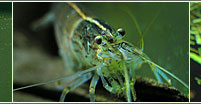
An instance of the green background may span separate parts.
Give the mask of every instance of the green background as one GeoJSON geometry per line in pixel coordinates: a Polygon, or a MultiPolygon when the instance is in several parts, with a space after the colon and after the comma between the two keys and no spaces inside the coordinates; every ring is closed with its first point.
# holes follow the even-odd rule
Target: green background
{"type": "Polygon", "coordinates": [[[12,100],[12,3],[0,3],[0,102],[11,102],[12,100]]]}

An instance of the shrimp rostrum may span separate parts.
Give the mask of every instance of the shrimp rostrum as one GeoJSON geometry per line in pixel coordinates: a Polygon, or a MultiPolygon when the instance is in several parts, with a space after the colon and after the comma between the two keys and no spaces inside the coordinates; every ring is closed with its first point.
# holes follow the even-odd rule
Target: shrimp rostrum
{"type": "MultiPolygon", "coordinates": [[[[161,83],[164,79],[167,83],[171,85],[171,81],[166,75],[170,76],[175,79],[188,89],[188,85],[187,85],[177,77],[158,65],[151,61],[149,57],[144,53],[143,54],[143,49],[138,48],[123,39],[125,35],[125,31],[121,28],[116,30],[109,25],[105,22],[94,17],[89,16],[82,11],[76,4],[72,3],[57,3],[51,12],[46,15],[50,17],[51,22],[53,22],[55,27],[57,41],[59,48],[60,53],[65,63],[66,69],[71,69],[76,72],[72,75],[62,79],[58,80],[63,83],[70,80],[77,79],[70,84],[64,88],[61,96],[59,101],[64,101],[65,97],[68,92],[73,90],[82,84],[91,79],[89,90],[90,101],[95,101],[95,92],[96,86],[99,80],[102,81],[103,87],[108,91],[114,94],[121,95],[123,94],[127,101],[136,101],[136,95],[134,86],[136,79],[135,70],[138,69],[138,66],[144,63],[148,64],[153,72],[157,80],[161,83]]],[[[38,23],[41,25],[45,24],[45,22],[38,23]]]]}

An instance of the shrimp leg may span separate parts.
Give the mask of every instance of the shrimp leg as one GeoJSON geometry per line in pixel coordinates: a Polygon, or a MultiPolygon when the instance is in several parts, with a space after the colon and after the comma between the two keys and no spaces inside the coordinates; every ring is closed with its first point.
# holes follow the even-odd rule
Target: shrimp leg
{"type": "Polygon", "coordinates": [[[134,66],[131,66],[129,69],[131,79],[130,83],[132,96],[133,96],[133,100],[136,101],[136,93],[134,87],[136,81],[134,69],[134,66]]]}
{"type": "Polygon", "coordinates": [[[151,68],[157,80],[161,83],[163,82],[160,76],[161,76],[169,83],[167,84],[171,84],[171,80],[167,77],[165,73],[164,73],[158,68],[152,64],[149,63],[149,65],[151,68]]]}
{"type": "Polygon", "coordinates": [[[125,78],[126,84],[126,97],[128,102],[131,102],[131,98],[130,89],[130,78],[125,64],[125,61],[122,62],[125,78]]]}
{"type": "Polygon", "coordinates": [[[95,74],[92,79],[90,84],[89,91],[90,100],[91,102],[95,102],[95,90],[97,83],[99,79],[99,76],[96,74],[95,74]]]}
{"type": "Polygon", "coordinates": [[[67,88],[63,89],[63,91],[60,98],[60,102],[64,102],[65,98],[68,93],[81,85],[90,79],[92,75],[90,74],[92,73],[88,73],[86,74],[85,74],[75,81],[68,86],[67,88]]]}
{"type": "Polygon", "coordinates": [[[143,54],[143,56],[146,58],[144,58],[146,63],[147,60],[148,62],[148,63],[152,70],[157,80],[161,83],[163,82],[160,76],[162,76],[165,80],[165,81],[169,82],[167,83],[171,85],[171,80],[167,77],[165,73],[160,70],[161,69],[157,67],[155,63],[154,65],[154,63],[150,61],[150,59],[147,55],[143,54]]]}
{"type": "MultiPolygon", "coordinates": [[[[141,57],[141,58],[145,60],[152,66],[156,67],[157,68],[156,71],[159,70],[161,71],[158,71],[161,76],[170,84],[171,84],[171,80],[166,76],[162,76],[166,74],[165,73],[167,74],[179,82],[185,87],[189,89],[189,86],[176,76],[163,68],[160,66],[151,61],[147,58],[141,57]],[[166,79],[166,77],[167,77],[167,78],[166,79]]],[[[153,69],[154,69],[154,68],[153,67],[153,69]]]]}
{"type": "MultiPolygon", "coordinates": [[[[127,101],[131,102],[129,101],[131,101],[130,88],[129,77],[128,72],[126,68],[125,63],[123,63],[124,72],[126,75],[125,74],[126,86],[126,95],[127,101]]],[[[103,87],[110,92],[114,94],[116,94],[116,91],[118,91],[114,88],[110,86],[109,85],[104,78],[103,74],[100,68],[97,69],[98,74],[100,77],[103,84],[103,87]]]]}
{"type": "Polygon", "coordinates": [[[114,89],[115,88],[113,88],[110,86],[109,85],[104,78],[103,74],[101,70],[101,68],[98,68],[97,70],[98,74],[100,77],[103,84],[103,87],[110,92],[114,94],[116,93],[114,89]]]}

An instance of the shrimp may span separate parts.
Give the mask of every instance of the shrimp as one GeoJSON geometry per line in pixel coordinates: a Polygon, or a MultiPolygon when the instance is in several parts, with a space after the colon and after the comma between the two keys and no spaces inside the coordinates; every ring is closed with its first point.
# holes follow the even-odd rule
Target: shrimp
{"type": "Polygon", "coordinates": [[[90,101],[95,102],[95,92],[96,86],[99,80],[103,83],[103,87],[108,91],[114,94],[123,95],[128,102],[136,100],[136,95],[135,91],[134,86],[136,79],[136,75],[135,70],[139,68],[139,66],[146,62],[149,65],[157,80],[162,83],[163,82],[162,78],[169,84],[171,85],[171,79],[169,79],[167,75],[172,77],[188,89],[188,85],[181,80],[177,77],[160,66],[151,61],[151,60],[143,51],[143,47],[139,48],[128,42],[123,39],[126,33],[122,28],[116,30],[104,21],[101,20],[84,12],[77,4],[73,3],[56,3],[51,11],[45,16],[40,20],[33,25],[33,29],[49,23],[53,23],[57,42],[59,48],[59,52],[63,59],[65,64],[65,66],[68,70],[72,70],[76,73],[70,76],[39,84],[27,86],[13,90],[15,91],[26,88],[40,85],[45,84],[52,82],[58,81],[58,83],[64,83],[72,80],[76,80],[66,87],[60,86],[58,87],[63,90],[59,101],[64,101],[67,94],[75,89],[87,81],[91,79],[89,90],[90,101]]]}

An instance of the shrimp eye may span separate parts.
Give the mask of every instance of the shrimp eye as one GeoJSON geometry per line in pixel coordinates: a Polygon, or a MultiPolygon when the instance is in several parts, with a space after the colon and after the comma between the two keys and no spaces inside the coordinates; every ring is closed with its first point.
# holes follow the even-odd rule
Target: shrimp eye
{"type": "Polygon", "coordinates": [[[95,44],[96,42],[99,46],[102,42],[102,39],[100,37],[96,37],[95,40],[95,44]]]}
{"type": "Polygon", "coordinates": [[[120,28],[116,31],[122,36],[126,35],[125,34],[125,30],[121,28],[120,28]]]}

